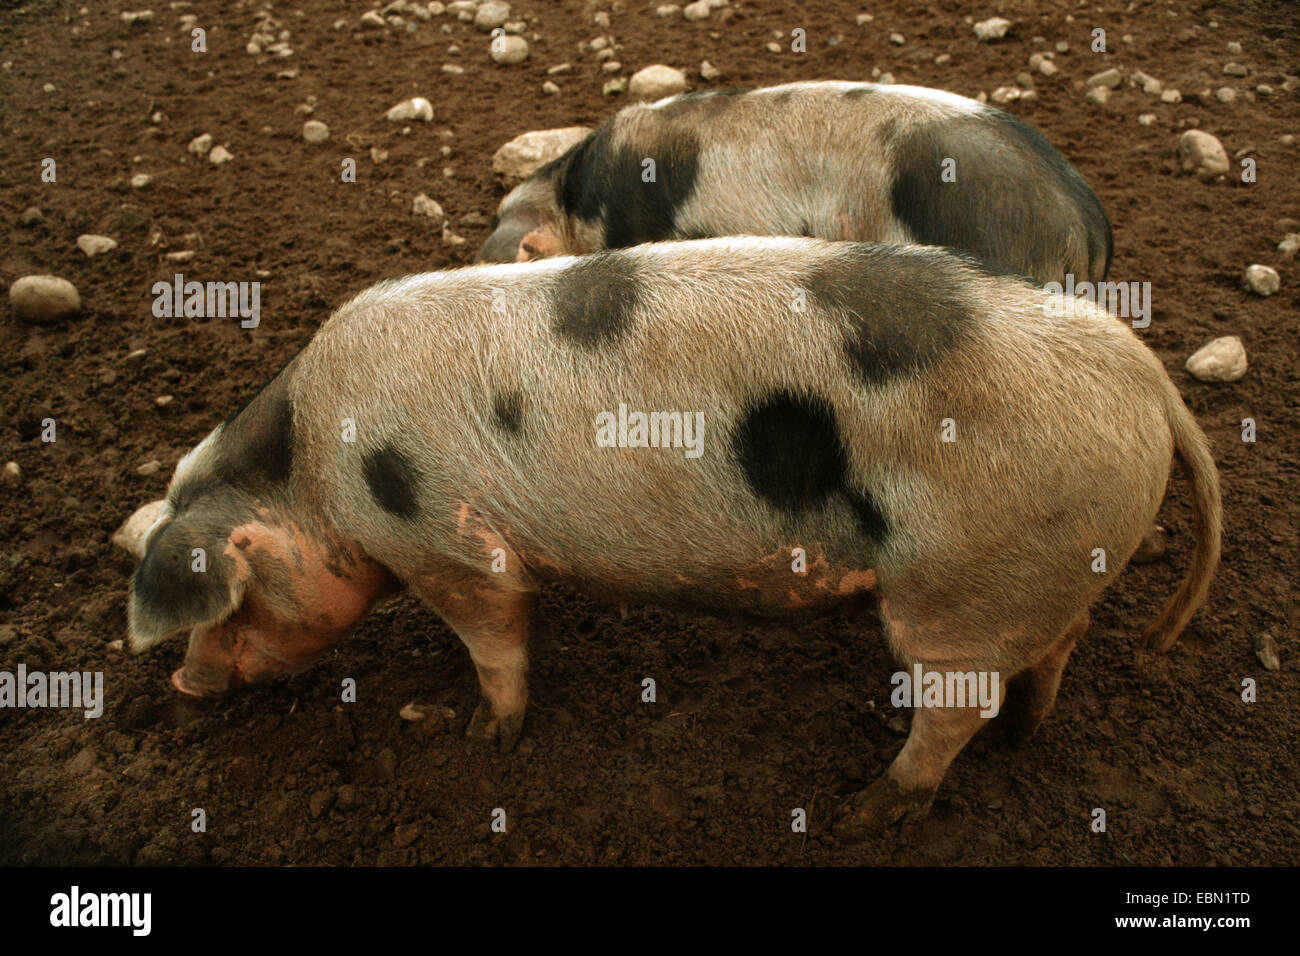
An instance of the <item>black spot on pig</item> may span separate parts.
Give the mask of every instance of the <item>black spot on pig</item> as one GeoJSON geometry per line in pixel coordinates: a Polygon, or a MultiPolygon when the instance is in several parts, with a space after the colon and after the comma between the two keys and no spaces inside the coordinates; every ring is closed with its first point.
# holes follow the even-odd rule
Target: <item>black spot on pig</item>
{"type": "Polygon", "coordinates": [[[832,408],[822,398],[777,390],[747,407],[732,436],[732,453],[755,496],[794,516],[824,507],[835,495],[844,494],[867,536],[879,541],[888,533],[886,520],[868,492],[851,487],[848,478],[848,458],[832,408]]]}
{"type": "Polygon", "coordinates": [[[398,450],[389,445],[366,454],[363,463],[364,477],[373,496],[382,509],[398,517],[409,519],[416,517],[419,510],[416,494],[417,474],[408,459],[398,450]]]}
{"type": "Polygon", "coordinates": [[[646,136],[643,150],[615,141],[618,116],[605,123],[556,162],[555,179],[557,204],[561,211],[587,223],[603,224],[605,247],[619,248],[672,237],[676,213],[693,194],[698,176],[700,142],[691,124],[658,118],[653,133],[646,136]],[[646,159],[654,159],[654,182],[645,182],[646,159]]]}
{"type": "Polygon", "coordinates": [[[626,334],[634,322],[642,291],[642,286],[628,257],[616,252],[605,252],[580,258],[555,276],[550,295],[550,309],[554,318],[552,328],[555,333],[586,348],[612,342],[626,334]]]}
{"type": "Polygon", "coordinates": [[[522,395],[518,392],[514,391],[498,395],[493,399],[492,416],[493,424],[504,431],[517,435],[522,430],[522,395]]]}
{"type": "Polygon", "coordinates": [[[704,91],[681,94],[662,106],[654,108],[658,119],[665,120],[677,120],[696,123],[708,120],[729,109],[735,104],[737,98],[750,91],[741,87],[717,91],[704,91]]]}
{"type": "Polygon", "coordinates": [[[854,373],[865,383],[874,385],[923,371],[972,336],[977,323],[969,303],[969,278],[960,259],[938,250],[907,250],[864,244],[841,244],[804,282],[812,306],[827,313],[843,330],[845,355],[854,373]]]}
{"type": "Polygon", "coordinates": [[[1098,198],[1072,165],[1033,128],[1003,111],[988,108],[964,117],[922,125],[905,126],[897,123],[882,127],[895,161],[891,193],[892,212],[919,243],[954,247],[1013,272],[1030,275],[1042,282],[1064,280],[1060,248],[1062,236],[1075,235],[1087,257],[1069,266],[1079,280],[1100,281],[1108,271],[1114,245],[1110,225],[1098,198]],[[956,181],[943,181],[944,168],[952,169],[956,181]]]}
{"type": "Polygon", "coordinates": [[[865,85],[860,85],[849,88],[843,91],[841,95],[843,99],[850,101],[855,101],[866,97],[875,93],[874,87],[865,85]]]}

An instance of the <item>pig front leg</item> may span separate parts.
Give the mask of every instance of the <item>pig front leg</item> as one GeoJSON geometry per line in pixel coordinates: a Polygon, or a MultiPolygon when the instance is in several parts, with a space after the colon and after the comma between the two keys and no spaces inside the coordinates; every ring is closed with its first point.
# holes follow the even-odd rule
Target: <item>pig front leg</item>
{"type": "Polygon", "coordinates": [[[482,574],[448,574],[444,572],[424,578],[414,589],[427,604],[441,616],[467,647],[478,674],[482,697],[468,725],[466,737],[498,742],[502,753],[512,750],[520,737],[527,705],[527,642],[536,601],[536,592],[516,590],[503,586],[482,574]]]}

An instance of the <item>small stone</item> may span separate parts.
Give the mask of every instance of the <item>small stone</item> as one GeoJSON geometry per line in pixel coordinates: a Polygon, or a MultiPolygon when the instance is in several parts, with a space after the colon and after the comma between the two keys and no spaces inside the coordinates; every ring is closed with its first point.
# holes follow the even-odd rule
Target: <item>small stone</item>
{"type": "Polygon", "coordinates": [[[782,52],[782,48],[781,45],[775,42],[770,42],[765,45],[765,49],[769,52],[774,54],[778,54],[782,52]]]}
{"type": "Polygon", "coordinates": [[[1003,38],[1012,25],[1010,20],[1000,17],[993,17],[974,24],[974,32],[978,40],[985,42],[990,42],[1003,38]]]}
{"type": "Polygon", "coordinates": [[[1246,269],[1243,278],[1243,285],[1249,291],[1262,297],[1266,297],[1274,294],[1280,289],[1280,277],[1276,270],[1268,266],[1257,264],[1253,264],[1246,269]]]}
{"type": "Polygon", "coordinates": [[[562,155],[592,132],[591,127],[575,126],[554,129],[530,131],[522,134],[502,145],[493,155],[492,168],[509,186],[526,178],[543,165],[562,155]]]}
{"type": "Polygon", "coordinates": [[[1058,41],[1055,45],[1055,51],[1059,53],[1065,53],[1069,51],[1070,47],[1068,41],[1058,41]]]}
{"type": "Polygon", "coordinates": [[[685,91],[687,84],[686,76],[681,70],[661,64],[657,64],[640,69],[630,78],[629,93],[633,99],[646,100],[656,100],[677,94],[685,91]]]}
{"type": "Polygon", "coordinates": [[[142,173],[133,175],[130,181],[131,187],[135,189],[142,189],[148,186],[152,181],[153,177],[148,174],[142,173]]]}
{"type": "Polygon", "coordinates": [[[158,473],[162,467],[162,463],[157,460],[151,460],[140,465],[136,469],[136,474],[143,476],[150,476],[158,473]]]}
{"type": "Polygon", "coordinates": [[[700,77],[707,81],[712,81],[718,79],[723,75],[721,70],[715,67],[708,59],[701,61],[699,72],[700,77]]]}
{"type": "Polygon", "coordinates": [[[494,37],[490,44],[490,57],[495,63],[503,65],[511,65],[521,63],[529,58],[529,47],[527,42],[523,37],[510,35],[494,37]]]}
{"type": "Polygon", "coordinates": [[[625,77],[616,77],[605,82],[602,87],[602,95],[612,95],[625,92],[628,88],[628,79],[625,77]]]}
{"type": "Polygon", "coordinates": [[[547,95],[554,95],[561,92],[561,88],[552,81],[548,80],[542,84],[542,92],[547,95]]]}
{"type": "Polygon", "coordinates": [[[432,105],[428,100],[422,97],[415,97],[396,104],[386,112],[385,118],[392,122],[404,122],[416,120],[425,122],[432,121],[434,114],[432,105]]]}
{"type": "Polygon", "coordinates": [[[47,274],[26,276],[18,279],[11,285],[9,292],[10,303],[18,320],[27,324],[50,325],[76,316],[81,311],[81,300],[76,287],[68,280],[47,274]]]}
{"type": "Polygon", "coordinates": [[[874,19],[874,15],[867,13],[861,13],[856,15],[855,20],[855,24],[859,26],[865,25],[872,22],[874,19]]]}
{"type": "Polygon", "coordinates": [[[1211,134],[1193,129],[1183,133],[1179,140],[1178,151],[1180,167],[1184,173],[1194,173],[1202,178],[1209,178],[1227,173],[1230,167],[1226,152],[1221,142],[1211,134]]]}
{"type": "Polygon", "coordinates": [[[1161,92],[1160,97],[1162,102],[1168,104],[1175,104],[1181,102],[1181,92],[1175,88],[1166,88],[1161,92]]]}
{"type": "Polygon", "coordinates": [[[593,24],[599,27],[608,28],[611,24],[609,13],[602,11],[596,13],[593,17],[593,24]]]}
{"type": "Polygon", "coordinates": [[[422,193],[416,196],[413,202],[413,213],[419,215],[423,215],[433,219],[441,220],[445,218],[445,214],[443,208],[434,200],[422,193]]]}
{"type": "Polygon", "coordinates": [[[689,3],[682,8],[682,14],[684,18],[689,21],[697,21],[702,20],[710,16],[711,9],[708,3],[702,0],[698,2],[689,3]]]}
{"type": "Polygon", "coordinates": [[[1211,382],[1230,382],[1240,379],[1247,371],[1247,356],[1241,339],[1236,336],[1225,336],[1209,342],[1186,360],[1185,367],[1187,371],[1200,381],[1211,382]]]}
{"type": "Polygon", "coordinates": [[[1248,75],[1248,68],[1242,64],[1234,62],[1229,62],[1224,65],[1222,69],[1222,73],[1229,76],[1244,77],[1248,75]]]}
{"type": "Polygon", "coordinates": [[[601,68],[603,73],[618,73],[622,68],[621,62],[614,60],[610,60],[602,64],[601,68]]]}
{"type": "Polygon", "coordinates": [[[1059,72],[1059,68],[1053,61],[1044,59],[1040,64],[1038,68],[1041,73],[1046,76],[1053,76],[1059,72]]]}
{"type": "Polygon", "coordinates": [[[1018,86],[1028,89],[1032,89],[1034,85],[1033,77],[1029,72],[1021,72],[1016,74],[1015,81],[1018,86]]]}
{"type": "Polygon", "coordinates": [[[1238,93],[1235,89],[1227,87],[1221,87],[1216,90],[1214,96],[1220,102],[1227,104],[1235,102],[1238,93]]]}
{"type": "Polygon", "coordinates": [[[1158,120],[1157,114],[1151,113],[1144,114],[1140,114],[1137,118],[1138,124],[1144,126],[1152,126],[1156,124],[1158,120]]]}
{"type": "Polygon", "coordinates": [[[944,53],[936,56],[934,60],[935,65],[941,66],[950,62],[952,58],[950,53],[944,53]]]}
{"type": "Polygon", "coordinates": [[[556,75],[565,74],[572,72],[572,66],[568,61],[560,64],[550,67],[546,71],[548,75],[552,76],[556,75]]]}
{"type": "Polygon", "coordinates": [[[326,142],[330,136],[330,130],[326,124],[317,120],[309,120],[304,124],[302,132],[303,139],[308,143],[314,145],[326,142]]]}
{"type": "Polygon", "coordinates": [[[155,398],[155,405],[159,408],[163,408],[169,405],[173,402],[174,398],[171,394],[165,394],[164,395],[160,395],[155,398]]]}
{"type": "Polygon", "coordinates": [[[609,40],[605,37],[601,36],[597,36],[590,41],[587,45],[587,49],[592,52],[603,52],[609,44],[609,40]]]}
{"type": "Polygon", "coordinates": [[[11,643],[17,639],[18,635],[17,629],[11,625],[0,625],[0,648],[11,643]]]}
{"type": "Polygon", "coordinates": [[[13,461],[8,461],[0,471],[0,479],[6,486],[13,487],[17,487],[22,483],[23,477],[23,473],[21,468],[17,462],[13,461]]]}
{"type": "Polygon", "coordinates": [[[1095,88],[1099,87],[1103,88],[1112,89],[1118,88],[1122,80],[1122,72],[1117,68],[1111,68],[1095,74],[1088,78],[1085,85],[1089,88],[1095,88]]]}
{"type": "Polygon", "coordinates": [[[212,147],[213,143],[213,139],[212,135],[205,133],[196,137],[189,143],[187,148],[189,152],[199,155],[206,155],[212,147]]]}
{"type": "Polygon", "coordinates": [[[1298,250],[1300,250],[1300,233],[1288,233],[1277,246],[1277,251],[1287,258],[1294,258],[1298,250]]]}
{"type": "Polygon", "coordinates": [[[476,10],[473,21],[474,27],[483,32],[490,32],[494,29],[503,25],[509,18],[511,10],[510,4],[496,0],[485,0],[476,10]]]}
{"type": "Polygon", "coordinates": [[[1274,671],[1280,670],[1280,661],[1275,638],[1269,633],[1265,632],[1256,636],[1253,643],[1253,647],[1256,657],[1267,670],[1274,671]]]}
{"type": "Polygon", "coordinates": [[[129,25],[138,25],[148,23],[153,19],[155,13],[151,10],[142,10],[133,12],[123,11],[120,15],[121,21],[129,25]]]}
{"type": "Polygon", "coordinates": [[[37,207],[33,206],[25,208],[20,215],[20,224],[25,227],[29,227],[38,224],[43,221],[43,212],[37,207]]]}
{"type": "Polygon", "coordinates": [[[1104,86],[1095,86],[1087,90],[1085,98],[1088,103],[1095,105],[1103,105],[1108,101],[1111,94],[1110,89],[1104,86]]]}
{"type": "Polygon", "coordinates": [[[442,72],[452,75],[462,75],[466,72],[463,66],[455,64],[444,64],[440,67],[442,72]]]}
{"type": "Polygon", "coordinates": [[[399,712],[399,717],[404,721],[414,723],[424,720],[425,714],[422,708],[413,702],[411,702],[401,708],[399,712]]]}
{"type": "Polygon", "coordinates": [[[165,260],[171,263],[182,264],[191,261],[196,255],[196,250],[180,250],[171,252],[165,255],[165,260]]]}
{"type": "Polygon", "coordinates": [[[1226,46],[1228,54],[1235,55],[1240,55],[1243,51],[1242,45],[1235,41],[1230,41],[1226,46]]]}
{"type": "Polygon", "coordinates": [[[89,257],[94,257],[111,251],[117,247],[117,242],[109,237],[91,234],[83,234],[78,237],[76,243],[79,249],[89,257]]]}
{"type": "Polygon", "coordinates": [[[216,145],[208,155],[208,161],[214,165],[221,165],[233,159],[233,155],[223,145],[216,145]]]}
{"type": "Polygon", "coordinates": [[[997,87],[990,95],[990,99],[995,103],[1003,105],[1021,98],[1021,91],[1015,87],[997,87]]]}
{"type": "Polygon", "coordinates": [[[890,43],[896,45],[901,46],[905,44],[905,37],[901,34],[896,32],[890,34],[888,38],[890,43]]]}

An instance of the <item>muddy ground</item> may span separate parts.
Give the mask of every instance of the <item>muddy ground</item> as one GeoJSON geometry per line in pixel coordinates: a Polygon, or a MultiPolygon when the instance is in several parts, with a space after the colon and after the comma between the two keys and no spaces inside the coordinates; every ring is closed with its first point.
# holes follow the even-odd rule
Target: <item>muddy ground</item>
{"type": "Polygon", "coordinates": [[[495,66],[484,34],[444,13],[406,29],[361,30],[362,3],[153,3],[152,21],[124,24],[119,3],[0,3],[0,281],[47,271],[73,280],[85,301],[82,317],[44,329],[20,324],[0,305],[0,459],[19,463],[24,480],[0,486],[0,669],[103,671],[107,707],[99,720],[56,710],[0,710],[0,864],[1296,864],[1300,793],[1297,788],[1296,548],[1298,263],[1275,250],[1300,213],[1300,100],[1281,84],[1300,61],[1296,6],[1286,3],[875,2],[735,2],[699,24],[655,17],[652,3],[520,2],[532,55],[523,65],[495,66]],[[1170,534],[1166,558],[1129,569],[1100,601],[1041,735],[1019,752],[978,739],[955,761],[928,820],[908,833],[850,846],[828,834],[836,804],[882,772],[904,740],[907,719],[888,704],[892,665],[874,616],[771,628],[597,606],[572,591],[548,591],[533,656],[531,714],[523,744],[510,756],[469,746],[460,735],[478,697],[474,670],[456,637],[407,597],[391,601],[316,668],[291,680],[211,703],[180,698],[167,680],[185,650],[179,639],[139,658],[120,650],[130,560],[108,540],[127,513],[162,494],[174,463],[299,349],[338,303],[380,278],[468,263],[490,217],[502,191],[489,166],[496,147],[524,130],[597,122],[621,103],[582,40],[612,34],[623,75],[659,61],[686,69],[694,89],[873,75],[975,95],[1013,84],[1031,56],[1067,40],[1056,77],[1035,74],[1036,99],[1007,106],[1040,128],[1096,188],[1116,227],[1115,279],[1151,281],[1155,315],[1142,337],[1156,350],[1212,441],[1225,480],[1224,560],[1208,604],[1169,655],[1139,660],[1135,638],[1186,572],[1191,544],[1187,486],[1176,477],[1160,519],[1170,534]],[[262,281],[262,325],[244,331],[234,319],[155,319],[150,286],[179,271],[196,280],[262,281]],[[1195,124],[1257,160],[1258,182],[1203,183],[1176,171],[1177,136],[1195,124]],[[1182,369],[1189,353],[1219,335],[1241,335],[1251,362],[1234,384],[1200,384],[1182,369]],[[1125,83],[1104,106],[1085,103],[1084,79],[1110,65],[1144,71],[1183,92],[1171,105],[1125,83]],[[247,54],[258,11],[270,7],[294,55],[247,54]],[[382,114],[413,94],[433,101],[435,121],[400,127],[382,114]],[[1240,288],[1248,263],[1276,266],[1282,292],[1262,299],[1240,288]],[[436,222],[411,212],[418,193],[438,200],[466,246],[447,245],[436,222]],[[999,13],[1015,23],[1001,42],[978,43],[970,23],[999,13]],[[235,157],[219,167],[186,150],[205,132],[235,157]],[[1251,645],[1265,631],[1279,642],[1282,671],[1264,670],[1251,645]],[[80,233],[109,234],[119,247],[92,260],[75,246],[80,233]],[[333,134],[319,147],[301,139],[306,103],[333,134]],[[456,714],[408,724],[398,713],[409,701],[456,714]],[[192,52],[186,13],[207,30],[207,53],[192,52]],[[810,810],[809,833],[791,833],[793,807],[810,810]],[[1105,28],[1111,53],[1090,52],[1092,28],[1105,28]],[[658,704],[640,703],[642,678],[657,680],[658,704]],[[1224,86],[1239,91],[1233,104],[1196,94],[1224,86]],[[340,161],[357,158],[357,182],[340,182],[340,161]],[[705,57],[724,73],[713,85],[697,73],[705,57]],[[508,833],[489,832],[493,808],[506,810],[508,833]],[[789,51],[793,28],[807,30],[807,53],[789,51]],[[340,703],[341,681],[357,681],[357,702],[340,703]],[[57,183],[41,182],[44,158],[56,159],[57,183]],[[1258,682],[1258,702],[1241,701],[1244,679],[1258,682]],[[206,811],[207,833],[191,832],[193,809],[206,811]],[[43,419],[56,419],[57,441],[41,442],[43,419]],[[1241,441],[1244,418],[1257,421],[1258,441],[1241,441]],[[1108,814],[1104,835],[1089,828],[1096,807],[1108,814]],[[39,224],[19,223],[28,206],[43,211],[39,224]],[[1227,62],[1245,63],[1248,76],[1223,75],[1227,62]],[[194,250],[182,267],[166,254],[194,250]]]}

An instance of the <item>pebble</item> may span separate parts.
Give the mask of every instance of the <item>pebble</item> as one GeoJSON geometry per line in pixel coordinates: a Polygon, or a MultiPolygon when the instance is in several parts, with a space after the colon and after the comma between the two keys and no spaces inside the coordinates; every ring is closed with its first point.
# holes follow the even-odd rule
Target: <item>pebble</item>
{"type": "Polygon", "coordinates": [[[608,13],[602,11],[596,13],[593,17],[593,24],[599,27],[608,28],[611,24],[611,20],[608,13]]]}
{"type": "Polygon", "coordinates": [[[16,280],[11,286],[9,292],[10,303],[18,320],[30,324],[47,325],[56,323],[75,316],[81,311],[81,301],[77,288],[69,281],[49,274],[25,276],[16,280]]]}
{"type": "Polygon", "coordinates": [[[989,19],[975,23],[973,28],[978,41],[989,42],[1003,38],[1012,24],[1010,20],[1000,17],[994,17],[989,19]]]}
{"type": "Polygon", "coordinates": [[[935,65],[941,66],[951,62],[951,54],[944,53],[936,56],[934,60],[935,65]]]}
{"type": "Polygon", "coordinates": [[[37,207],[32,206],[24,209],[20,216],[20,223],[22,226],[29,227],[43,221],[43,212],[37,207]]]}
{"type": "Polygon", "coordinates": [[[707,58],[700,63],[699,74],[701,78],[707,81],[712,81],[718,79],[723,75],[721,70],[714,66],[707,58]]]}
{"type": "Polygon", "coordinates": [[[163,408],[171,404],[174,400],[174,396],[167,394],[157,396],[154,401],[157,408],[163,408]]]}
{"type": "Polygon", "coordinates": [[[371,29],[382,30],[388,28],[388,24],[381,14],[376,11],[369,11],[361,15],[360,20],[361,26],[366,29],[371,29]]]}
{"type": "Polygon", "coordinates": [[[1232,55],[1240,55],[1243,51],[1242,45],[1235,41],[1230,41],[1227,45],[1227,52],[1232,55]]]}
{"type": "Polygon", "coordinates": [[[1088,78],[1085,85],[1089,88],[1104,87],[1102,88],[1113,89],[1118,88],[1122,80],[1122,72],[1117,68],[1111,68],[1095,74],[1088,78]]]}
{"type": "Polygon", "coordinates": [[[182,264],[191,261],[196,255],[196,250],[177,250],[179,251],[170,252],[165,255],[165,260],[171,263],[182,264]]]}
{"type": "Polygon", "coordinates": [[[489,32],[498,27],[502,26],[509,18],[511,10],[510,4],[499,0],[485,0],[476,10],[473,21],[474,27],[483,32],[489,32]]]}
{"type": "Polygon", "coordinates": [[[1221,142],[1214,136],[1199,130],[1186,130],[1179,139],[1178,152],[1180,167],[1184,173],[1194,173],[1202,178],[1208,178],[1227,173],[1230,167],[1226,152],[1221,142]]]}
{"type": "Polygon", "coordinates": [[[393,122],[402,122],[414,120],[425,121],[432,121],[434,115],[432,105],[426,98],[416,97],[401,102],[389,109],[385,115],[386,119],[393,122]]]}
{"type": "Polygon", "coordinates": [[[151,10],[133,11],[125,11],[121,12],[120,17],[121,21],[129,25],[143,24],[151,21],[155,13],[151,10]]]}
{"type": "Polygon", "coordinates": [[[76,243],[79,249],[89,257],[92,257],[109,252],[117,247],[117,242],[109,237],[91,234],[85,234],[78,236],[76,243]]]}
{"type": "Polygon", "coordinates": [[[1166,88],[1160,94],[1161,102],[1169,104],[1176,104],[1182,101],[1181,92],[1175,88],[1166,88]]]}
{"type": "Polygon", "coordinates": [[[894,32],[890,34],[888,39],[890,43],[900,46],[904,45],[905,39],[902,34],[894,32]]]}
{"type": "Polygon", "coordinates": [[[303,139],[310,144],[320,144],[326,142],[330,136],[330,131],[327,125],[321,121],[313,120],[309,120],[304,124],[302,132],[303,139]]]}
{"type": "Polygon", "coordinates": [[[1111,92],[1109,88],[1104,86],[1095,86],[1087,90],[1085,98],[1088,103],[1095,105],[1104,105],[1109,99],[1111,92]]]}
{"type": "Polygon", "coordinates": [[[624,92],[628,89],[628,79],[625,77],[616,77],[605,82],[602,88],[602,95],[612,95],[624,92]]]}
{"type": "Polygon", "coordinates": [[[1145,114],[1140,114],[1137,119],[1138,124],[1144,126],[1154,126],[1158,121],[1158,115],[1154,113],[1147,113],[1145,114]]]}
{"type": "Polygon", "coordinates": [[[549,95],[554,95],[561,92],[560,86],[549,80],[542,83],[542,93],[549,95]]]}
{"type": "Polygon", "coordinates": [[[1185,367],[1187,371],[1200,381],[1211,382],[1229,382],[1238,380],[1244,375],[1248,367],[1246,353],[1241,339],[1236,336],[1227,336],[1213,340],[1198,350],[1186,360],[1185,367]]]}
{"type": "Polygon", "coordinates": [[[425,717],[424,710],[413,702],[409,702],[399,710],[399,717],[404,721],[412,723],[422,721],[425,717]]]}
{"type": "Polygon", "coordinates": [[[208,155],[208,161],[214,165],[221,165],[233,159],[233,155],[223,145],[216,145],[208,155]]]}
{"type": "Polygon", "coordinates": [[[1053,76],[1059,72],[1059,68],[1053,61],[1044,59],[1038,66],[1039,71],[1046,76],[1053,76]]]}
{"type": "Polygon", "coordinates": [[[493,155],[492,168],[508,185],[512,185],[532,174],[537,169],[561,155],[593,131],[589,126],[575,126],[544,130],[529,131],[518,136],[501,146],[493,155]]]}
{"type": "Polygon", "coordinates": [[[519,36],[508,35],[495,37],[490,44],[490,56],[493,61],[502,65],[511,65],[520,63],[529,58],[529,47],[527,41],[519,36]]]}
{"type": "Polygon", "coordinates": [[[548,68],[546,72],[551,76],[565,74],[572,72],[572,65],[568,61],[548,68]]]}
{"type": "Polygon", "coordinates": [[[189,143],[187,148],[189,152],[199,155],[205,155],[211,150],[213,142],[213,138],[211,134],[204,133],[196,137],[189,143]]]}
{"type": "Polygon", "coordinates": [[[1221,87],[1215,91],[1215,98],[1220,102],[1227,104],[1235,102],[1238,93],[1235,89],[1227,87],[1221,87]]]}
{"type": "Polygon", "coordinates": [[[661,64],[657,64],[640,69],[631,77],[628,89],[632,99],[654,100],[684,92],[687,84],[686,76],[681,70],[661,64]]]}
{"type": "Polygon", "coordinates": [[[1248,69],[1245,65],[1234,62],[1229,62],[1224,65],[1222,69],[1222,74],[1231,76],[1244,77],[1248,75],[1248,69]]]}
{"type": "Polygon", "coordinates": [[[1243,278],[1243,285],[1249,291],[1262,297],[1266,297],[1274,294],[1280,289],[1280,277],[1276,270],[1268,266],[1257,264],[1252,264],[1245,271],[1243,278]]]}
{"type": "Polygon", "coordinates": [[[602,72],[609,73],[618,73],[622,68],[621,62],[614,60],[609,60],[601,65],[602,72]]]}
{"type": "Polygon", "coordinates": [[[0,625],[0,647],[7,645],[17,639],[18,635],[17,629],[11,625],[0,625]]]}
{"type": "Polygon", "coordinates": [[[131,187],[135,189],[142,189],[148,186],[152,181],[153,177],[148,174],[140,173],[133,176],[130,181],[131,187]]]}
{"type": "Polygon", "coordinates": [[[12,487],[16,487],[22,483],[23,475],[21,468],[16,461],[8,461],[0,471],[0,480],[6,485],[12,487]]]}
{"type": "Polygon", "coordinates": [[[1280,671],[1280,661],[1275,638],[1269,633],[1265,632],[1256,636],[1253,643],[1253,647],[1256,657],[1265,668],[1272,671],[1280,671]]]}
{"type": "Polygon", "coordinates": [[[1015,87],[1004,86],[996,88],[990,95],[990,99],[995,103],[1003,105],[1021,98],[1021,90],[1015,87]]]}
{"type": "Polygon", "coordinates": [[[690,3],[682,8],[682,14],[684,18],[689,21],[699,21],[708,18],[711,12],[709,4],[703,0],[696,2],[690,3]]]}
{"type": "Polygon", "coordinates": [[[778,54],[782,52],[782,48],[781,45],[775,42],[770,42],[765,45],[766,50],[771,53],[778,54]]]}
{"type": "Polygon", "coordinates": [[[433,219],[441,220],[445,218],[445,214],[443,209],[437,202],[426,195],[422,193],[414,198],[412,210],[414,214],[427,216],[433,219]]]}
{"type": "Polygon", "coordinates": [[[151,460],[140,465],[136,469],[136,473],[142,476],[150,476],[159,472],[162,467],[162,463],[157,460],[151,460]]]}
{"type": "Polygon", "coordinates": [[[657,18],[668,18],[681,14],[682,8],[680,4],[662,4],[655,7],[654,13],[657,18]]]}
{"type": "Polygon", "coordinates": [[[1277,246],[1277,251],[1281,254],[1288,258],[1294,258],[1298,250],[1300,250],[1300,233],[1288,233],[1277,246]]]}

